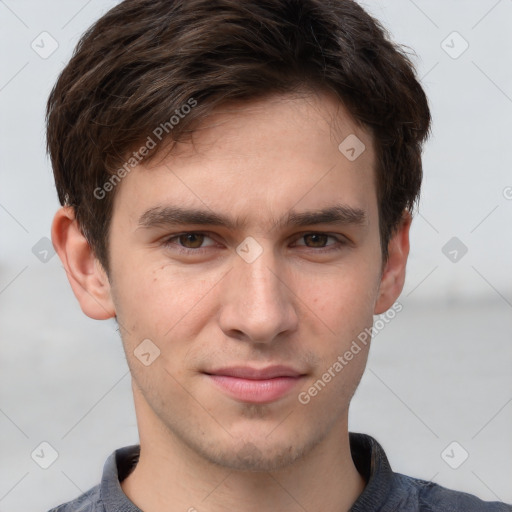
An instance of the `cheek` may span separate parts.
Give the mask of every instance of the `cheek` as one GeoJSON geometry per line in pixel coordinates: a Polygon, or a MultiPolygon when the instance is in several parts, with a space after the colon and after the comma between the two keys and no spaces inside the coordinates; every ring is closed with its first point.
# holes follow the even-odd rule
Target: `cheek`
{"type": "Polygon", "coordinates": [[[315,322],[324,326],[324,332],[343,340],[347,340],[347,337],[355,336],[366,327],[372,326],[374,306],[378,291],[378,275],[374,268],[363,261],[358,264],[344,265],[332,270],[328,273],[316,274],[304,273],[301,277],[297,276],[301,283],[297,294],[301,299],[316,319],[315,322]]]}
{"type": "Polygon", "coordinates": [[[133,271],[121,267],[119,274],[122,278],[117,280],[113,292],[119,322],[123,323],[128,334],[128,340],[130,347],[145,338],[152,339],[163,351],[185,329],[189,336],[195,334],[207,317],[204,307],[207,301],[203,301],[220,277],[216,275],[201,279],[190,272],[182,272],[168,265],[160,265],[152,270],[139,270],[146,268],[141,264],[133,264],[133,271]]]}

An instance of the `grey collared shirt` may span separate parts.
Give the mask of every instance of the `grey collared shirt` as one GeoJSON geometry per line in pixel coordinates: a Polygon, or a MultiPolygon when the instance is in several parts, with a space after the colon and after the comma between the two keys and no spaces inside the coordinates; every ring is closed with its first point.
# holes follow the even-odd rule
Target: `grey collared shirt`
{"type": "MultiPolygon", "coordinates": [[[[365,488],[352,507],[349,512],[512,512],[512,505],[496,502],[485,502],[469,494],[448,489],[432,482],[414,478],[393,472],[383,449],[375,439],[365,434],[350,433],[350,444],[352,456],[356,467],[367,483],[365,488]]],[[[48,512],[143,512],[133,504],[123,492],[120,482],[129,475],[137,463],[140,450],[139,444],[118,449],[110,455],[105,464],[101,483],[74,500],[53,509],[48,512]]]]}

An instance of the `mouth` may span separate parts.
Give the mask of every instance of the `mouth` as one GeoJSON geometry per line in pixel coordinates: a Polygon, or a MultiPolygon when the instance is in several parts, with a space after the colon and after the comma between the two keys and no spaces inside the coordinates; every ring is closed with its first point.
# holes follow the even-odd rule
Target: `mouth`
{"type": "Polygon", "coordinates": [[[287,366],[272,366],[261,369],[237,366],[237,367],[223,368],[206,372],[204,372],[211,382],[224,393],[238,401],[253,403],[269,403],[277,400],[288,394],[305,379],[306,374],[287,366]]]}

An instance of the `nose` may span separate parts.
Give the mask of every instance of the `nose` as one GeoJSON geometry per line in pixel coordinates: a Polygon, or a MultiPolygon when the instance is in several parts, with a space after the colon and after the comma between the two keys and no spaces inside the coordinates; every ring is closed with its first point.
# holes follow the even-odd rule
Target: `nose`
{"type": "Polygon", "coordinates": [[[287,278],[290,274],[285,272],[284,263],[277,261],[273,251],[269,248],[264,248],[262,254],[255,260],[249,263],[235,253],[233,268],[222,282],[222,307],[219,320],[220,326],[226,336],[263,344],[275,342],[276,338],[284,336],[296,330],[298,325],[297,304],[298,299],[293,292],[293,285],[287,278]]]}

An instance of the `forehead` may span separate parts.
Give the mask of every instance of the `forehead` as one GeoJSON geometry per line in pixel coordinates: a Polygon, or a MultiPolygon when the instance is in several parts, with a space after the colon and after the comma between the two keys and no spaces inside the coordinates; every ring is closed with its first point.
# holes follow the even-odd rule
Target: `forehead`
{"type": "Polygon", "coordinates": [[[321,94],[305,96],[277,96],[247,103],[230,103],[220,108],[197,128],[190,141],[177,143],[167,154],[164,149],[149,162],[142,161],[118,185],[114,206],[114,218],[119,211],[134,225],[144,224],[153,212],[168,206],[201,210],[220,215],[228,223],[268,229],[282,223],[285,215],[335,206],[346,207],[346,211],[362,211],[368,221],[376,212],[375,175],[375,159],[371,135],[355,123],[343,105],[331,96],[321,94]]]}

